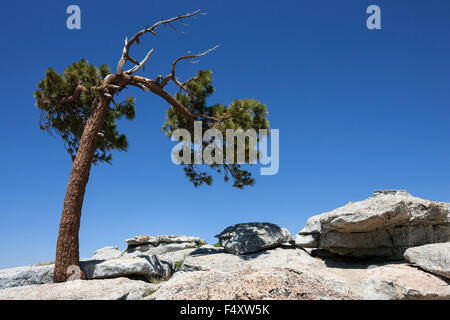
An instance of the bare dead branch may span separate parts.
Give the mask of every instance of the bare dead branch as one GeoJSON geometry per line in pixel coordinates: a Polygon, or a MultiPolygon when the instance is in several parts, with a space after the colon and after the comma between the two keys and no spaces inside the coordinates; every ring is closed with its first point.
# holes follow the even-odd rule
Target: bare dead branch
{"type": "Polygon", "coordinates": [[[110,88],[117,90],[120,90],[121,88],[120,86],[112,84],[106,84],[107,87],[110,88]]]}
{"type": "Polygon", "coordinates": [[[196,77],[193,77],[187,81],[186,80],[183,84],[176,78],[175,71],[176,64],[180,61],[185,60],[189,60],[191,59],[200,57],[205,55],[218,48],[219,46],[220,45],[216,45],[216,46],[205,51],[197,54],[188,54],[184,56],[177,58],[172,64],[171,69],[171,73],[167,75],[167,76],[163,78],[160,85],[163,87],[167,84],[169,80],[173,80],[174,83],[182,90],[187,94],[190,95],[190,94],[186,88],[185,85],[194,79],[196,77]]]}
{"type": "Polygon", "coordinates": [[[137,65],[140,64],[137,62],[135,63],[135,60],[129,57],[128,54],[127,47],[128,41],[128,37],[126,37],[125,42],[124,48],[123,49],[121,58],[118,63],[116,70],[116,75],[118,75],[122,73],[122,69],[127,60],[129,60],[131,61],[137,65]]]}
{"type": "Polygon", "coordinates": [[[145,63],[147,62],[154,50],[155,49],[151,49],[147,54],[145,58],[138,64],[140,65],[135,66],[132,68],[126,71],[127,74],[133,74],[137,72],[138,70],[142,68],[144,71],[145,67],[145,63]]]}
{"type": "Polygon", "coordinates": [[[171,71],[173,76],[174,74],[175,76],[175,68],[177,63],[182,60],[187,60],[200,57],[205,55],[218,48],[220,46],[218,45],[215,46],[205,51],[197,54],[190,54],[177,58],[172,64],[171,71]]]}
{"type": "Polygon", "coordinates": [[[151,27],[146,26],[146,28],[136,33],[130,40],[126,39],[121,59],[119,61],[116,70],[117,75],[121,74],[123,66],[126,62],[126,61],[130,61],[137,66],[141,64],[134,59],[130,57],[129,52],[131,46],[136,42],[139,44],[141,36],[147,33],[152,33],[150,34],[156,35],[155,30],[161,25],[169,25],[173,28],[172,22],[181,21],[183,19],[191,17],[197,14],[200,14],[200,9],[191,13],[188,13],[184,15],[180,15],[166,20],[162,19],[162,20],[156,23],[151,27]]]}
{"type": "MultiPolygon", "coordinates": [[[[200,57],[205,55],[216,49],[218,46],[212,48],[197,54],[189,54],[178,58],[171,64],[171,73],[165,77],[159,76],[154,80],[139,76],[132,75],[142,68],[143,70],[145,65],[151,56],[154,50],[150,50],[141,62],[139,62],[129,56],[129,51],[134,42],[140,45],[140,37],[147,33],[156,34],[156,30],[159,26],[164,25],[178,31],[172,23],[177,22],[184,24],[183,19],[189,18],[197,14],[203,14],[198,10],[193,12],[168,19],[159,21],[150,27],[148,25],[142,30],[138,32],[130,39],[126,38],[122,53],[122,56],[118,63],[116,71],[116,75],[126,81],[118,88],[111,88],[117,90],[128,84],[135,86],[145,91],[149,91],[158,95],[168,102],[173,107],[178,111],[189,121],[193,122],[200,118],[216,122],[222,120],[202,114],[193,114],[176,100],[171,94],[164,90],[165,85],[171,80],[182,90],[187,94],[190,95],[185,85],[194,79],[194,77],[183,83],[176,78],[175,71],[177,63],[183,60],[187,60],[194,63],[192,59],[200,57]],[[134,67],[122,73],[123,66],[128,61],[135,63],[134,67]]],[[[106,96],[111,99],[112,97],[106,96]]]]}

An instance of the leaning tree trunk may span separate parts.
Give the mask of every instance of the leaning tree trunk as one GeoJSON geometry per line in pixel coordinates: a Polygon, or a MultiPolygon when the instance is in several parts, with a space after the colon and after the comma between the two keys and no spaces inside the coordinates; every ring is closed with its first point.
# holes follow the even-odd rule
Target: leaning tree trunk
{"type": "Polygon", "coordinates": [[[85,275],[79,266],[79,232],[82,206],[85,193],[86,186],[88,182],[94,155],[96,151],[98,138],[98,134],[102,128],[110,101],[103,97],[99,96],[94,101],[93,106],[93,110],[87,121],[81,138],[76,156],[73,164],[64,202],[58,237],[54,273],[54,282],[63,282],[74,273],[79,273],[80,278],[84,279],[85,275]]]}

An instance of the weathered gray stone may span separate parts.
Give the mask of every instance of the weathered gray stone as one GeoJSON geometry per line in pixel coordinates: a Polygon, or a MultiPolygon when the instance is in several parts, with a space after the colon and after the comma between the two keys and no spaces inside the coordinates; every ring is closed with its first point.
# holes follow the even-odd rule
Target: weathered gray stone
{"type": "MultiPolygon", "coordinates": [[[[170,261],[160,260],[157,256],[149,255],[123,257],[105,260],[101,260],[89,259],[80,261],[80,266],[85,272],[88,279],[114,278],[120,277],[138,277],[143,279],[158,278],[166,278],[170,277],[174,269],[174,264],[170,261]]],[[[0,289],[38,284],[46,284],[53,283],[53,277],[54,265],[48,265],[44,266],[38,266],[22,267],[0,270],[0,289]]]]}
{"type": "Polygon", "coordinates": [[[297,246],[311,247],[314,243],[311,238],[305,238],[311,236],[318,239],[318,247],[336,253],[358,257],[374,257],[386,259],[403,259],[403,253],[407,248],[432,243],[438,243],[450,241],[450,207],[448,203],[430,201],[411,196],[405,191],[385,190],[375,192],[374,196],[359,202],[351,202],[344,206],[329,212],[314,216],[308,220],[305,228],[299,232],[297,246]]]}
{"type": "Polygon", "coordinates": [[[135,245],[148,244],[157,245],[159,244],[159,240],[158,237],[153,236],[149,235],[145,235],[141,236],[136,236],[132,238],[124,240],[130,245],[135,245]]]}
{"type": "Polygon", "coordinates": [[[121,256],[121,252],[118,248],[117,246],[108,246],[101,249],[95,251],[91,259],[98,260],[104,260],[113,259],[117,258],[121,256]]]}
{"type": "Polygon", "coordinates": [[[180,262],[185,260],[187,256],[198,249],[184,249],[186,250],[181,250],[170,252],[163,254],[159,255],[158,258],[162,261],[166,261],[170,263],[175,268],[176,263],[180,262]]]}
{"type": "Polygon", "coordinates": [[[359,233],[344,233],[333,231],[327,232],[320,236],[320,247],[333,252],[361,258],[375,257],[384,258],[382,257],[398,260],[403,259],[403,254],[408,247],[420,245],[426,243],[439,243],[449,240],[450,230],[450,224],[448,225],[412,225],[402,226],[369,232],[359,233]]]}
{"type": "MultiPolygon", "coordinates": [[[[156,255],[160,256],[179,251],[184,251],[190,249],[192,250],[207,243],[199,237],[171,235],[162,235],[160,236],[139,236],[126,240],[129,245],[121,255],[125,257],[130,257],[144,255],[156,255]]],[[[180,258],[182,254],[168,259],[172,262],[177,258],[180,258]]]]}
{"type": "Polygon", "coordinates": [[[249,268],[256,269],[274,267],[281,267],[285,268],[302,265],[307,265],[324,266],[323,262],[313,258],[303,250],[292,248],[279,248],[269,249],[265,251],[256,253],[251,253],[244,255],[237,255],[226,253],[222,250],[218,249],[207,249],[203,250],[201,248],[189,254],[185,259],[181,271],[202,271],[213,270],[227,272],[238,271],[243,268],[249,268]]]}
{"type": "Polygon", "coordinates": [[[411,196],[405,191],[386,190],[388,191],[375,191],[373,196],[365,200],[357,202],[351,202],[344,206],[329,212],[314,216],[308,219],[306,226],[299,234],[321,233],[325,231],[352,232],[367,232],[390,227],[419,224],[443,224],[448,223],[449,208],[447,203],[435,202],[411,196]]]}
{"type": "Polygon", "coordinates": [[[145,254],[146,255],[161,255],[172,252],[189,249],[194,249],[198,246],[193,242],[182,242],[180,243],[161,243],[156,246],[149,244],[145,244],[137,246],[129,246],[123,254],[123,256],[133,256],[145,254]]]}
{"type": "Polygon", "coordinates": [[[169,244],[174,243],[182,243],[186,242],[190,243],[194,243],[197,245],[202,245],[206,243],[206,241],[198,237],[189,236],[185,235],[180,236],[178,235],[164,235],[158,236],[145,235],[141,236],[136,236],[132,238],[126,240],[127,244],[134,246],[138,245],[149,244],[155,246],[159,245],[161,243],[169,244]]]}
{"type": "Polygon", "coordinates": [[[251,253],[279,246],[287,242],[294,242],[294,238],[287,229],[278,226],[270,223],[241,223],[229,227],[216,236],[219,240],[220,245],[224,248],[226,252],[232,253],[237,255],[251,253]]]}
{"type": "MultiPolygon", "coordinates": [[[[189,249],[168,253],[178,261],[184,260],[182,270],[174,274],[172,278],[157,285],[123,278],[81,281],[77,280],[59,284],[32,285],[0,290],[0,299],[63,299],[67,300],[84,299],[158,299],[352,299],[450,299],[450,281],[404,263],[389,263],[359,260],[331,254],[320,259],[313,258],[302,249],[284,246],[244,255],[236,255],[225,253],[223,248],[205,246],[197,249],[189,249]]],[[[87,272],[88,276],[100,278],[119,275],[124,273],[132,278],[162,276],[165,271],[158,272],[158,257],[146,256],[140,257],[124,257],[107,260],[91,260],[82,262],[82,268],[94,263],[93,270],[87,272]]],[[[448,253],[448,248],[444,249],[427,250],[427,255],[433,257],[442,253],[448,253]]],[[[160,261],[163,269],[171,263],[160,261]]]]}
{"type": "Polygon", "coordinates": [[[404,255],[405,259],[417,265],[421,268],[427,271],[450,279],[450,241],[445,243],[430,244],[426,245],[417,247],[413,247],[406,250],[404,255]]]}
{"type": "Polygon", "coordinates": [[[213,245],[207,244],[201,246],[198,248],[205,249],[218,249],[222,247],[217,247],[213,245]]]}
{"type": "Polygon", "coordinates": [[[175,267],[177,263],[183,263],[188,257],[192,257],[209,255],[216,253],[222,253],[224,252],[223,248],[218,248],[210,245],[206,245],[199,248],[193,249],[188,249],[171,252],[163,254],[158,256],[162,261],[166,261],[170,263],[175,267]]]}
{"type": "Polygon", "coordinates": [[[202,245],[206,244],[206,241],[198,237],[189,236],[183,235],[184,236],[170,235],[160,235],[162,236],[158,236],[159,242],[162,243],[169,243],[167,244],[176,243],[194,243],[199,246],[202,245]]]}
{"type": "Polygon", "coordinates": [[[0,300],[137,300],[142,299],[154,292],[158,287],[158,285],[124,278],[119,278],[115,279],[93,280],[77,280],[60,283],[37,285],[31,285],[0,290],[0,300]]]}
{"type": "Polygon", "coordinates": [[[141,277],[145,279],[149,279],[153,277],[164,278],[168,278],[172,274],[173,266],[169,263],[165,261],[161,261],[157,256],[144,255],[140,256],[130,257],[125,256],[120,258],[107,260],[103,261],[99,260],[89,260],[81,262],[81,267],[84,271],[88,279],[98,279],[124,277],[141,277]]]}
{"type": "Polygon", "coordinates": [[[263,268],[259,269],[242,269],[233,273],[226,273],[216,270],[184,272],[177,272],[169,281],[162,284],[159,290],[145,299],[154,300],[268,300],[305,300],[309,299],[314,300],[322,299],[333,300],[344,300],[355,299],[355,297],[348,294],[339,292],[333,288],[325,284],[318,283],[315,279],[311,279],[307,274],[297,272],[294,270],[286,268],[263,268]]]}
{"type": "Polygon", "coordinates": [[[449,283],[437,277],[412,267],[402,264],[389,264],[387,265],[374,266],[365,270],[358,271],[356,270],[348,271],[346,278],[352,277],[352,284],[353,290],[361,299],[368,300],[450,300],[450,287],[449,283]]]}
{"type": "Polygon", "coordinates": [[[53,283],[53,276],[54,266],[52,263],[51,265],[39,266],[29,266],[6,269],[0,270],[0,289],[2,289],[27,285],[53,283]]]}
{"type": "Polygon", "coordinates": [[[317,234],[310,234],[308,235],[298,235],[296,236],[294,245],[299,248],[318,248],[319,246],[319,235],[317,234]]]}

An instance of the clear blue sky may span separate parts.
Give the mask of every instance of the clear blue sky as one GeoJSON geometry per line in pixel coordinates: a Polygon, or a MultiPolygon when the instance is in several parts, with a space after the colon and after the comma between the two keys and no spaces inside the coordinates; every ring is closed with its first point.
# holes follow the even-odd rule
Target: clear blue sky
{"type": "Polygon", "coordinates": [[[161,18],[166,18],[200,8],[209,14],[188,22],[185,36],[162,27],[157,37],[147,36],[133,55],[142,58],[150,48],[156,48],[145,74],[150,77],[167,74],[172,60],[190,50],[196,52],[221,44],[220,48],[195,65],[185,64],[180,69],[180,75],[187,78],[199,68],[213,69],[216,92],[211,102],[230,103],[234,98],[254,97],[268,105],[271,127],[280,129],[280,172],[274,176],[256,176],[256,185],[242,192],[218,179],[209,187],[194,188],[184,176],[181,168],[171,163],[170,151],[174,145],[161,131],[167,105],[159,98],[131,88],[126,93],[137,97],[137,116],[133,122],[120,122],[120,129],[129,136],[130,147],[127,153],[114,153],[113,166],[101,165],[93,168],[84,203],[80,236],[81,257],[89,257],[94,250],[109,245],[125,246],[124,238],[141,234],[186,234],[199,236],[211,243],[217,242],[213,236],[231,224],[253,221],[269,221],[286,227],[293,233],[300,231],[308,217],[369,196],[375,189],[398,188],[427,199],[450,202],[450,2],[446,0],[396,1],[373,0],[261,1],[11,1],[2,3],[0,37],[3,46],[0,51],[2,123],[0,127],[1,156],[0,213],[0,267],[9,267],[53,260],[61,211],[72,162],[60,139],[50,137],[38,127],[39,112],[34,105],[33,91],[49,66],[61,72],[69,64],[84,57],[96,66],[105,63],[114,68],[121,54],[124,38],[161,18]],[[82,13],[82,30],[71,31],[66,28],[66,7],[71,4],[80,5],[82,13]],[[380,5],[382,12],[382,31],[366,29],[366,8],[372,4],[380,5]]]}

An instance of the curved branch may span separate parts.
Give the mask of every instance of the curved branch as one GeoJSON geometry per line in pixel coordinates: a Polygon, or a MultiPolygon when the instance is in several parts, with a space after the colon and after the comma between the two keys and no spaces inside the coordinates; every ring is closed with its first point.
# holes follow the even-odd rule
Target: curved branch
{"type": "Polygon", "coordinates": [[[203,118],[203,119],[215,122],[224,121],[213,117],[202,114],[193,114],[186,108],[182,105],[171,95],[160,86],[156,81],[148,79],[144,77],[138,76],[133,76],[128,79],[128,84],[138,87],[145,91],[149,91],[156,94],[161,97],[165,100],[173,107],[183,115],[188,121],[192,122],[197,121],[199,117],[203,118]]]}
{"type": "Polygon", "coordinates": [[[134,76],[129,78],[129,84],[136,86],[146,91],[150,91],[158,95],[168,102],[172,106],[184,116],[188,121],[192,122],[196,121],[196,117],[187,109],[182,105],[171,95],[166,91],[156,82],[152,80],[139,76],[134,76]]]}
{"type": "Polygon", "coordinates": [[[172,63],[171,72],[172,70],[172,75],[175,75],[175,67],[178,62],[182,60],[186,60],[203,56],[218,48],[221,45],[217,45],[201,53],[195,54],[189,54],[178,58],[172,63]]]}
{"type": "Polygon", "coordinates": [[[177,86],[181,89],[187,94],[190,95],[188,91],[185,86],[188,82],[192,81],[195,77],[194,77],[183,83],[180,82],[176,77],[175,72],[175,68],[177,63],[182,60],[187,60],[200,57],[205,55],[218,48],[220,46],[218,45],[215,46],[205,51],[197,54],[189,54],[178,58],[172,63],[171,68],[171,73],[164,78],[161,83],[161,86],[164,87],[168,82],[168,81],[172,79],[177,86]]]}

